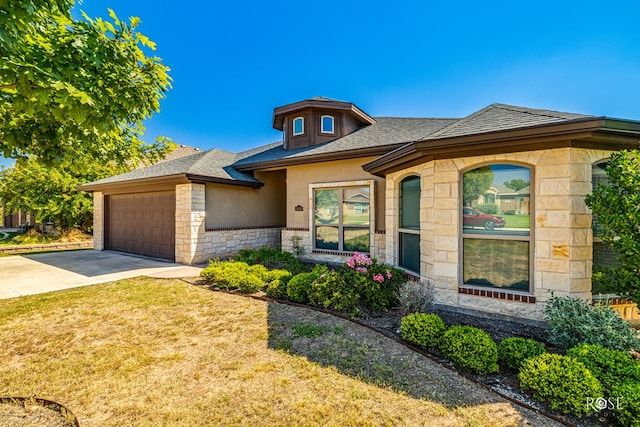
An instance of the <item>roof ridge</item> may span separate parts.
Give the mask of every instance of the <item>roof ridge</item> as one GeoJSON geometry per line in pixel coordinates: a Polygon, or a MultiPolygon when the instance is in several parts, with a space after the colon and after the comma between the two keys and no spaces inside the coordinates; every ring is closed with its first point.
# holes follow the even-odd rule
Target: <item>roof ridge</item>
{"type": "Polygon", "coordinates": [[[517,112],[529,114],[534,114],[544,116],[557,118],[557,113],[564,116],[568,115],[575,116],[592,117],[596,117],[591,115],[586,115],[578,113],[573,113],[554,110],[533,108],[529,107],[524,107],[508,104],[496,103],[489,105],[494,107],[517,112]],[[547,114],[552,113],[554,114],[547,114]]]}

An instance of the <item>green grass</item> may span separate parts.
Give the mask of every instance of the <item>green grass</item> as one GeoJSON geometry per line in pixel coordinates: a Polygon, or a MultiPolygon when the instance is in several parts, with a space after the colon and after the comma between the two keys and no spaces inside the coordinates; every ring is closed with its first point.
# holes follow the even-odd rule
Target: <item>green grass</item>
{"type": "Polygon", "coordinates": [[[505,227],[510,228],[530,228],[530,215],[498,215],[505,219],[506,224],[505,227]]]}
{"type": "Polygon", "coordinates": [[[174,279],[133,278],[112,283],[0,301],[0,341],[3,347],[0,368],[0,396],[40,396],[66,405],[85,426],[193,426],[216,425],[289,426],[324,425],[330,426],[475,425],[509,426],[541,425],[539,416],[521,409],[386,337],[348,321],[303,308],[265,302],[236,295],[215,292],[174,279]]]}

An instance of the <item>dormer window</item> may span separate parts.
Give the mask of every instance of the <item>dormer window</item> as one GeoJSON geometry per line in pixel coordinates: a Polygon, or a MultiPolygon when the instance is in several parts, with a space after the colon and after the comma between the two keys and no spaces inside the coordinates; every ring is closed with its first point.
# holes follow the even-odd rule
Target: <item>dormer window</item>
{"type": "Polygon", "coordinates": [[[334,118],[333,116],[323,115],[321,118],[321,133],[332,134],[336,133],[335,132],[334,127],[334,118]]]}
{"type": "Polygon", "coordinates": [[[304,118],[302,117],[297,117],[293,119],[293,135],[295,136],[304,134],[304,118]]]}

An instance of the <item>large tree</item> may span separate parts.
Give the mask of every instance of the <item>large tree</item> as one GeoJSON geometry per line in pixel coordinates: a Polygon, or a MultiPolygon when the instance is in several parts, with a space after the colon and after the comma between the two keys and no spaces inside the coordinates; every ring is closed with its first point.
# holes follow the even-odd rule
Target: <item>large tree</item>
{"type": "Polygon", "coordinates": [[[148,38],[136,31],[140,19],[121,20],[110,10],[110,20],[92,19],[82,13],[83,19],[73,19],[70,12],[74,0],[0,0],[0,154],[16,159],[37,156],[39,164],[52,165],[67,162],[68,168],[75,169],[71,159],[86,158],[123,164],[133,164],[145,158],[152,161],[162,156],[167,147],[163,139],[148,145],[140,139],[144,131],[143,121],[159,110],[159,103],[170,86],[169,70],[158,57],[146,55],[156,47],[148,38]]]}
{"type": "Polygon", "coordinates": [[[487,191],[492,185],[494,178],[494,173],[489,166],[483,166],[464,173],[463,178],[463,200],[464,206],[470,206],[472,202],[487,191]]]}
{"type": "Polygon", "coordinates": [[[606,169],[608,183],[599,185],[594,192],[586,197],[586,202],[597,219],[599,236],[605,244],[609,245],[613,250],[618,264],[612,267],[601,268],[593,276],[611,290],[627,296],[634,301],[640,303],[640,150],[631,150],[612,154],[606,169]]]}

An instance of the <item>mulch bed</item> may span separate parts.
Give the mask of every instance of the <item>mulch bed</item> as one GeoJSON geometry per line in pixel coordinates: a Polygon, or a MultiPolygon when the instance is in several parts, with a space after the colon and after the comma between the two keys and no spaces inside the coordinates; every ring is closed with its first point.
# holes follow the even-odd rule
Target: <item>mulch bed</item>
{"type": "Polygon", "coordinates": [[[42,399],[17,397],[8,397],[4,398],[0,398],[0,424],[4,427],[79,427],[76,417],[68,411],[65,407],[55,402],[42,399]]]}

